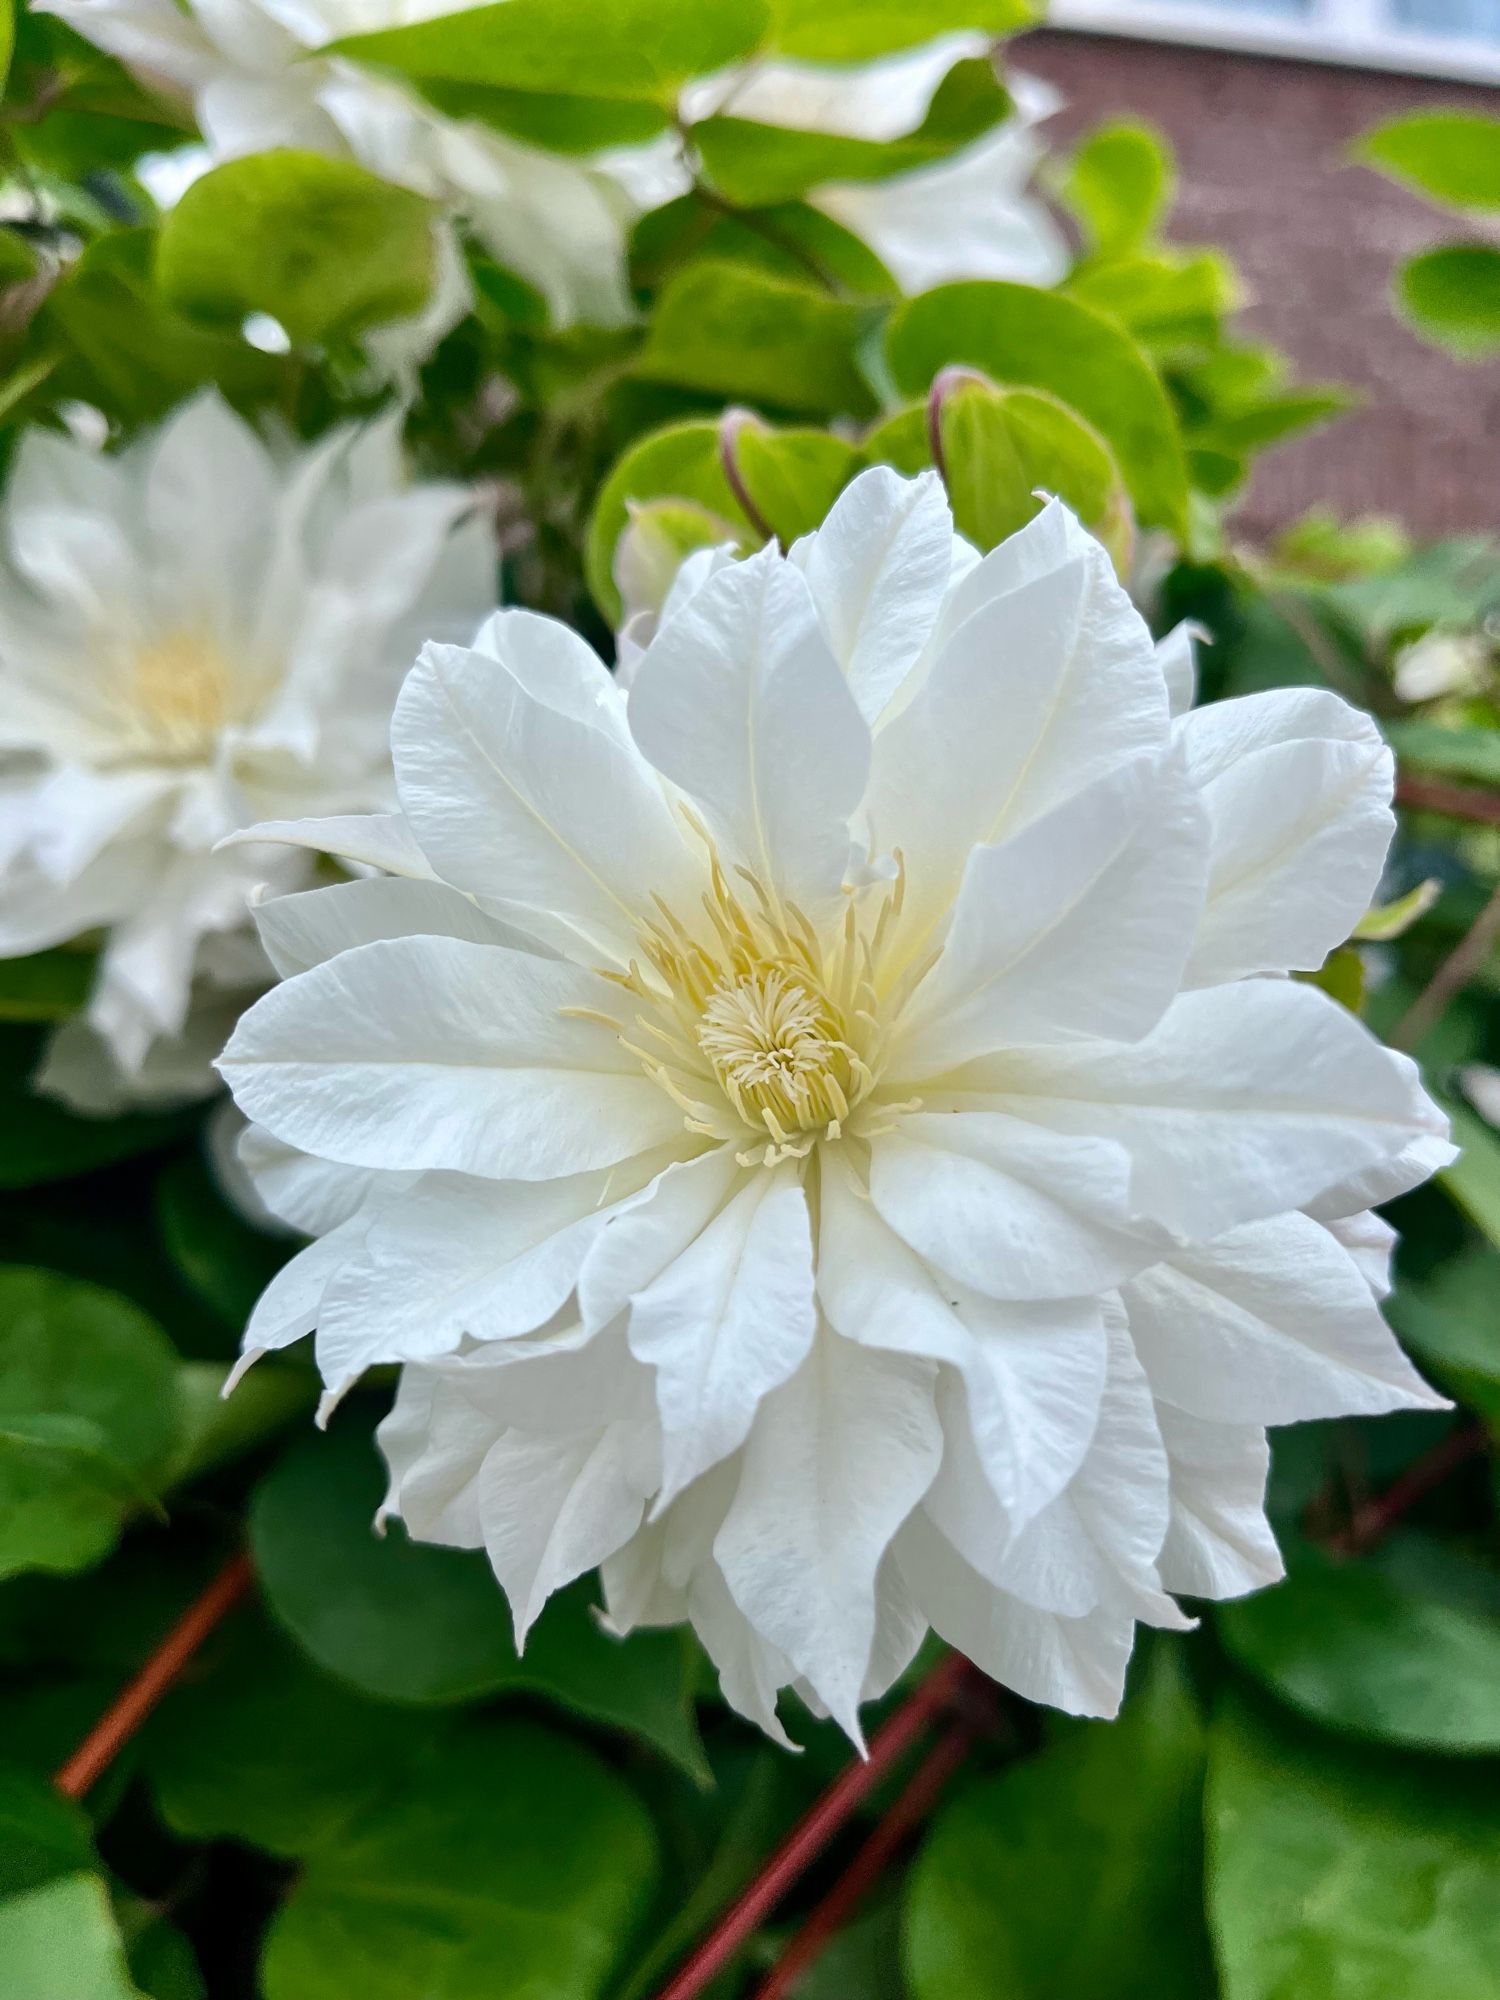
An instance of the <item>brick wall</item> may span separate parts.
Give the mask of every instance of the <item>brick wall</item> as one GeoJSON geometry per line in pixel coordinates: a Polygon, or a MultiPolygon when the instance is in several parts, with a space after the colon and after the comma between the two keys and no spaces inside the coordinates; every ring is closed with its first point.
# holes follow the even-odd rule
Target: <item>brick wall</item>
{"type": "Polygon", "coordinates": [[[1344,513],[1393,512],[1424,535],[1500,525],[1500,364],[1459,364],[1419,341],[1394,319],[1387,302],[1390,271],[1398,259],[1433,242],[1446,225],[1440,212],[1345,158],[1350,139],[1391,115],[1429,104],[1500,111],[1500,91],[1293,61],[1052,31],[1035,33],[1014,44],[1016,65],[1055,81],[1070,102],[1047,128],[1058,145],[1105,118],[1136,116],[1166,132],[1179,156],[1180,194],[1170,233],[1179,241],[1221,243],[1239,262],[1251,293],[1247,326],[1291,353],[1304,376],[1353,384],[1367,399],[1360,410],[1268,454],[1239,509],[1241,527],[1260,535],[1322,500],[1344,513]]]}

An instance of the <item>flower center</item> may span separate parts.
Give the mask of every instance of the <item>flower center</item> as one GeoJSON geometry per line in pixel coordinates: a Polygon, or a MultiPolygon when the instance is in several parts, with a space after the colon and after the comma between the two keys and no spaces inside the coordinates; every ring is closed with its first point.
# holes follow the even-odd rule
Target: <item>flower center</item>
{"type": "Polygon", "coordinates": [[[128,696],[135,733],[158,759],[175,762],[193,761],[206,756],[231,715],[235,686],[233,671],[214,639],[200,630],[184,627],[172,629],[142,646],[131,661],[128,696]]]}
{"type": "Polygon", "coordinates": [[[854,1073],[863,1066],[844,1037],[841,1024],[829,998],[796,971],[774,964],[723,979],[711,994],[697,1026],[696,1039],[728,1097],[748,1126],[762,1126],[783,1144],[793,1134],[824,1129],[837,1130],[859,1088],[854,1073]]]}

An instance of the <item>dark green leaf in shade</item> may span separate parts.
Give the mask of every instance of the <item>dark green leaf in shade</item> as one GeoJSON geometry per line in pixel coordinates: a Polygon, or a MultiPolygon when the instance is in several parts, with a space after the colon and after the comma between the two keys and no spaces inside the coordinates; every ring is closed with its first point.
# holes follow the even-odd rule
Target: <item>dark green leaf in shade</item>
{"type": "Polygon", "coordinates": [[[1500,728],[1477,723],[1449,725],[1434,719],[1395,720],[1385,726],[1385,732],[1401,763],[1479,784],[1500,788],[1500,728]]]}
{"type": "Polygon", "coordinates": [[[127,1514],[150,1498],[175,1442],[179,1424],[173,1351],[158,1327],[130,1301],[97,1287],[40,1270],[12,1267],[0,1271],[0,1577],[31,1569],[66,1571],[97,1561],[113,1544],[127,1514]]]}
{"type": "Polygon", "coordinates": [[[280,395],[287,373],[285,358],[260,352],[235,332],[202,326],[173,308],[154,284],[155,232],[143,228],[119,230],[92,242],[53,289],[35,322],[35,337],[60,349],[61,357],[51,387],[108,410],[128,424],[153,422],[195,388],[212,382],[239,408],[265,403],[280,395]]]}
{"type": "Polygon", "coordinates": [[[603,1632],[593,1616],[587,1580],[549,1604],[518,1660],[504,1596],[482,1554],[411,1543],[396,1522],[378,1537],[372,1523],[383,1489],[382,1466],[369,1434],[347,1420],[326,1436],[312,1434],[293,1448],[261,1482],[251,1502],[251,1545],[264,1592],[272,1611],[314,1661],[380,1699],[422,1703],[456,1703],[511,1691],[528,1693],[641,1737],[696,1778],[704,1772],[691,1699],[692,1654],[678,1632],[641,1632],[622,1642],[603,1632]]]}
{"type": "Polygon", "coordinates": [[[270,1930],[261,1972],[265,2000],[404,2000],[439,1992],[445,2000],[593,2000],[602,1992],[650,1898],[658,1867],[655,1831],[642,1805],[621,1779],[582,1745],[538,1726],[518,1721],[473,1720],[443,1739],[382,1799],[314,1854],[270,1930]]]}
{"type": "Polygon", "coordinates": [[[0,1992],[17,2000],[140,2000],[130,1974],[105,1883],[97,1870],[86,1821],[78,1808],[59,1796],[47,1781],[12,1768],[0,1767],[0,1992]]]}
{"type": "Polygon", "coordinates": [[[1493,2000],[1500,1949],[1500,1821],[1490,1774],[1464,1773],[1412,1757],[1372,1756],[1232,1700],[1214,1718],[1207,1799],[1209,1913],[1225,2000],[1493,2000]]]}
{"type": "Polygon", "coordinates": [[[1174,1651],[1159,1647],[1118,1722],[1084,1724],[1042,1753],[970,1787],[941,1809],[908,1880],[906,1907],[906,1970],[913,2000],[1044,2000],[1074,1994],[1096,2000],[1202,2000],[1209,1984],[1200,1899],[1203,1732],[1174,1651]]]}
{"type": "Polygon", "coordinates": [[[355,162],[290,149],[230,160],[195,181],[163,221],[156,267],[163,297],[175,310],[202,321],[238,323],[257,310],[274,318],[297,345],[344,337],[416,314],[427,298],[433,274],[433,212],[423,197],[379,179],[355,162]]]}
{"type": "Polygon", "coordinates": [[[77,1012],[87,999],[94,972],[94,959],[91,953],[57,948],[27,957],[0,961],[0,1021],[58,1023],[77,1012]]]}
{"type": "Polygon", "coordinates": [[[1500,1431],[1500,1250],[1484,1248],[1441,1262],[1435,1271],[1421,1279],[1406,1278],[1388,1302],[1388,1314],[1402,1340],[1448,1392],[1462,1399],[1500,1431]]]}
{"type": "Polygon", "coordinates": [[[899,390],[910,396],[924,395],[944,366],[975,367],[1001,386],[1047,390],[1089,422],[1114,452],[1142,523],[1184,529],[1188,479],[1176,419],[1161,382],[1139,345],[1113,321],[1074,300],[1029,286],[987,280],[943,285],[906,303],[891,316],[886,351],[899,390]]]}
{"type": "Polygon", "coordinates": [[[1445,1601],[1368,1566],[1341,1564],[1308,1556],[1278,1588],[1223,1607],[1217,1615],[1221,1638],[1235,1661],[1284,1702],[1328,1726],[1377,1740],[1452,1752],[1500,1752],[1500,1619],[1445,1601]]]}
{"type": "Polygon", "coordinates": [[[238,1332],[270,1279],[297,1247],[297,1239],[255,1228],[224,1198],[204,1157],[186,1154],[168,1164],[156,1183],[156,1207],[165,1249],[187,1286],[214,1313],[238,1332]]]}
{"type": "Polygon", "coordinates": [[[42,1053],[35,1032],[18,1024],[0,1026],[0,1191],[7,1192],[65,1180],[163,1146],[185,1130],[188,1116],[180,1112],[140,1113],[113,1119],[76,1115],[55,1100],[35,1093],[30,1079],[42,1053]]]}
{"type": "Polygon", "coordinates": [[[1400,305],[1415,328],[1462,360],[1480,360],[1500,348],[1500,250],[1484,244],[1453,244],[1425,252],[1410,260],[1398,271],[1397,292],[1400,305]]]}

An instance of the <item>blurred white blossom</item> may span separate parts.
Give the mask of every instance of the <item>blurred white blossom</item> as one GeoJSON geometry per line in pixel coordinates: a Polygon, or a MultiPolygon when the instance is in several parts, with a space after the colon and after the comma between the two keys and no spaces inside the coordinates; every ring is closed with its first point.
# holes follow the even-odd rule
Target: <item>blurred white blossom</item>
{"type": "Polygon", "coordinates": [[[390,802],[389,718],[397,689],[421,639],[439,631],[465,639],[494,602],[494,553],[469,491],[453,484],[405,485],[395,422],[335,433],[316,446],[273,450],[213,395],[203,395],[116,457],[34,428],[19,444],[0,519],[0,954],[21,955],[100,931],[99,975],[85,1015],[60,1031],[44,1076],[48,1085],[93,1110],[202,1092],[234,1016],[232,996],[266,983],[267,969],[246,912],[247,891],[264,882],[285,890],[312,878],[313,856],[282,848],[213,852],[222,836],[263,817],[367,812],[390,802]]]}
{"type": "MultiPolygon", "coordinates": [[[[867,242],[907,293],[956,279],[1004,279],[1048,286],[1062,277],[1071,261],[1061,230],[1028,185],[1044,149],[1037,128],[1062,102],[1050,84],[1025,74],[1008,73],[1011,115],[941,161],[874,179],[824,184],[809,191],[808,202],[867,242]]],[[[696,83],[683,92],[681,112],[686,123],[721,115],[801,131],[888,144],[919,129],[943,80],[959,62],[988,56],[991,43],[980,33],[960,33],[858,66],[779,61],[757,62],[696,83]]],[[[651,208],[686,192],[692,182],[676,139],[665,139],[648,148],[609,156],[608,164],[639,206],[651,208]]]]}
{"type": "Polygon", "coordinates": [[[400,816],[260,831],[384,866],[386,875],[265,903],[261,936],[285,980],[242,1019],[221,1066],[252,1126],[243,1154],[269,1207],[316,1238],[272,1283],[247,1329],[247,1359],[313,1331],[330,1402],[371,1363],[407,1363],[384,1438],[392,1508],[418,1537],[487,1549],[523,1635],[551,1591],[597,1565],[615,1627],[692,1621],[737,1708],[777,1735],[776,1691],[792,1683],[857,1735],[859,1705],[891,1684],[930,1626],[1024,1695],[1090,1714],[1115,1709],[1136,1622],[1183,1624],[1170,1592],[1232,1597],[1280,1573],[1263,1507],[1267,1424],[1433,1404],[1376,1309],[1390,1233],[1367,1212],[1452,1154],[1414,1070],[1313,985],[1274,975],[1317,966],[1366,911],[1390,835],[1391,758],[1370,722],[1329,693],[1282,690],[1172,718],[1169,688],[1187,691],[1183,641],[1156,648],[1102,550],[1056,502],[983,560],[954,534],[939,480],[871,470],[790,553],[699,557],[666,604],[627,695],[570,630],[523,610],[498,613],[471,649],[429,645],[403,689],[392,727],[400,816]]]}
{"type": "MultiPolygon", "coordinates": [[[[631,214],[617,182],[581,161],[541,151],[485,126],[444,117],[399,85],[340,58],[309,56],[309,52],[344,36],[396,27],[454,9],[402,0],[181,0],[41,0],[47,10],[147,80],[182,98],[193,113],[214,162],[276,148],[293,148],[355,159],[375,173],[434,199],[461,216],[491,253],[541,291],[558,321],[619,322],[630,312],[624,274],[624,233],[631,214]]],[[[435,293],[405,335],[385,333],[385,357],[394,368],[420,359],[462,315],[469,298],[466,276],[446,225],[441,225],[435,293]]],[[[152,179],[161,194],[178,195],[186,181],[158,165],[152,179]]]]}

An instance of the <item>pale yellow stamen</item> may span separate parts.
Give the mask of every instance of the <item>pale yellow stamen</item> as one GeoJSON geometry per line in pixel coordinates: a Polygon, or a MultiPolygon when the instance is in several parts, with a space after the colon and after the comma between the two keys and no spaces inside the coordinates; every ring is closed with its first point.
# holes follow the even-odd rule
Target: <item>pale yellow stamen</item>
{"type": "Polygon", "coordinates": [[[189,761],[205,756],[232,715],[235,691],[235,674],[215,640],[203,631],[185,627],[171,630],[142,646],[131,662],[129,686],[126,695],[138,738],[159,757],[168,761],[189,761]]]}

